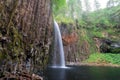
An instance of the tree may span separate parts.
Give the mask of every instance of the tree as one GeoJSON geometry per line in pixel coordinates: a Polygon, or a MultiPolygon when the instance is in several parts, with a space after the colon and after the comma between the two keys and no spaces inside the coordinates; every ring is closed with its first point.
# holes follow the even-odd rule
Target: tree
{"type": "Polygon", "coordinates": [[[7,71],[11,72],[15,70],[17,67],[17,71],[21,71],[22,70],[22,66],[20,68],[20,65],[22,65],[29,61],[32,66],[38,65],[43,67],[46,65],[48,58],[49,46],[51,43],[52,22],[51,7],[50,2],[51,4],[51,0],[1,0],[0,3],[0,47],[1,45],[0,54],[0,66],[4,73],[4,70],[7,71]],[[11,65],[11,67],[9,66],[7,65],[11,65]],[[4,67],[1,66],[4,65],[4,67]],[[10,64],[11,63],[13,64],[10,64]],[[14,65],[15,64],[17,65],[14,65]]]}
{"type": "Polygon", "coordinates": [[[81,6],[81,1],[79,0],[68,0],[67,3],[68,8],[68,12],[67,12],[69,16],[73,19],[79,19],[81,16],[81,9],[82,11],[81,6]]]}
{"type": "Polygon", "coordinates": [[[107,3],[107,7],[113,7],[114,5],[114,1],[113,0],[109,0],[107,3]]]}
{"type": "Polygon", "coordinates": [[[100,8],[100,3],[96,0],[94,0],[94,6],[95,10],[99,10],[100,8]]]}
{"type": "Polygon", "coordinates": [[[89,14],[91,10],[91,6],[89,0],[84,0],[85,8],[85,10],[82,14],[82,20],[86,22],[88,25],[91,23],[91,16],[90,18],[89,14]]]}
{"type": "Polygon", "coordinates": [[[107,5],[108,8],[120,5],[120,0],[108,0],[107,5]]]}
{"type": "Polygon", "coordinates": [[[52,0],[52,7],[54,15],[60,14],[58,13],[62,11],[64,13],[65,10],[63,10],[67,8],[65,8],[66,6],[66,0],[52,0]]]}
{"type": "Polygon", "coordinates": [[[88,12],[90,12],[91,8],[89,0],[84,0],[85,6],[85,10],[88,12]]]}
{"type": "Polygon", "coordinates": [[[75,5],[76,3],[75,10],[75,14],[76,16],[75,15],[76,19],[80,19],[82,14],[82,7],[81,0],[76,0],[76,1],[75,5]]]}
{"type": "Polygon", "coordinates": [[[70,10],[68,14],[69,14],[72,19],[74,19],[74,8],[75,10],[74,5],[74,0],[68,0],[68,7],[69,9],[67,10],[70,10]]]}

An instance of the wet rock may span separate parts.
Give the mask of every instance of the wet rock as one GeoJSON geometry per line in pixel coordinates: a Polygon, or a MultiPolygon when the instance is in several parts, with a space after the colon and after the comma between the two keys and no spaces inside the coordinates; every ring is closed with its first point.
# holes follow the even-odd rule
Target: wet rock
{"type": "Polygon", "coordinates": [[[5,75],[1,76],[0,75],[0,80],[42,80],[44,79],[40,76],[36,74],[32,74],[31,76],[31,74],[24,71],[23,72],[15,74],[9,73],[10,72],[5,72],[5,75]]]}
{"type": "Polygon", "coordinates": [[[103,40],[103,41],[100,47],[100,52],[105,53],[117,53],[115,54],[120,53],[120,42],[118,41],[107,40],[103,40]]]}
{"type": "Polygon", "coordinates": [[[43,80],[43,78],[38,75],[34,74],[32,74],[32,79],[35,80],[43,80]]]}
{"type": "Polygon", "coordinates": [[[8,41],[8,37],[0,37],[0,42],[4,42],[3,43],[8,41]]]}
{"type": "Polygon", "coordinates": [[[70,24],[62,23],[60,25],[61,35],[62,33],[62,39],[64,47],[64,49],[65,57],[66,61],[71,62],[79,62],[84,60],[89,56],[90,52],[90,45],[88,41],[87,40],[83,40],[82,37],[85,35],[86,35],[86,33],[84,34],[84,31],[80,30],[78,32],[77,27],[79,25],[73,24],[72,24],[68,23],[70,24]],[[84,35],[80,34],[78,33],[83,33],[84,35]]]}
{"type": "Polygon", "coordinates": [[[120,42],[115,42],[117,43],[112,43],[111,46],[112,47],[116,48],[120,48],[120,42]]]}
{"type": "Polygon", "coordinates": [[[74,43],[78,40],[78,36],[76,32],[74,32],[69,35],[63,35],[62,37],[63,43],[64,45],[68,45],[74,43]]]}
{"type": "Polygon", "coordinates": [[[113,43],[109,46],[111,46],[111,52],[114,53],[120,53],[120,42],[115,42],[117,43],[113,43]]]}

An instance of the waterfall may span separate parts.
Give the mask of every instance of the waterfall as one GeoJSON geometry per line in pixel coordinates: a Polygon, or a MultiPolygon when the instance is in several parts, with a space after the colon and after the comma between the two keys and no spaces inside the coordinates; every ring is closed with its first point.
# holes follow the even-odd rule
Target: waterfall
{"type": "Polygon", "coordinates": [[[59,68],[58,67],[62,68],[65,67],[65,62],[64,53],[62,40],[60,30],[58,25],[56,21],[54,19],[54,47],[53,60],[52,66],[55,67],[59,68]]]}

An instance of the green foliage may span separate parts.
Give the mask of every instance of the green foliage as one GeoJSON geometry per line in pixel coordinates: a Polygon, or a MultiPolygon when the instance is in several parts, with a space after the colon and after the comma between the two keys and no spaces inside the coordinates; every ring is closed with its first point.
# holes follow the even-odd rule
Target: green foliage
{"type": "Polygon", "coordinates": [[[56,12],[65,6],[66,2],[66,0],[52,0],[53,6],[52,6],[54,14],[56,12]]]}
{"type": "Polygon", "coordinates": [[[80,28],[80,30],[78,30],[79,39],[78,44],[80,45],[84,43],[85,42],[87,42],[89,46],[92,46],[90,47],[89,47],[90,53],[92,53],[96,52],[96,49],[95,44],[92,38],[90,38],[94,35],[93,34],[92,35],[90,31],[83,28],[80,28]]]}
{"type": "Polygon", "coordinates": [[[68,17],[64,17],[60,15],[59,15],[55,17],[55,20],[59,23],[64,22],[65,24],[70,23],[74,23],[74,20],[68,17]]]}
{"type": "Polygon", "coordinates": [[[79,20],[79,26],[80,24],[82,28],[83,27],[87,25],[85,21],[83,20],[79,20]]]}
{"type": "Polygon", "coordinates": [[[81,16],[82,9],[80,8],[82,8],[81,1],[79,0],[68,0],[67,7],[68,5],[68,8],[67,15],[73,19],[79,19],[81,16]]]}
{"type": "Polygon", "coordinates": [[[113,26],[119,24],[120,18],[119,20],[119,15],[117,15],[118,13],[116,12],[119,12],[120,8],[119,6],[117,6],[110,8],[100,9],[96,11],[90,13],[89,16],[93,18],[91,22],[94,24],[103,24],[107,26],[111,26],[112,25],[113,26]]]}
{"type": "Polygon", "coordinates": [[[93,27],[89,25],[95,25],[102,24],[108,27],[109,26],[114,26],[119,24],[120,20],[120,8],[119,6],[115,6],[110,8],[100,9],[98,7],[101,5],[96,1],[98,0],[95,0],[96,5],[95,3],[94,7],[95,5],[98,9],[95,9],[97,10],[91,12],[89,8],[91,8],[88,6],[91,6],[87,3],[89,3],[89,0],[85,0],[84,2],[86,3],[86,8],[89,10],[85,11],[83,10],[81,5],[81,1],[79,0],[69,0],[66,4],[66,1],[64,0],[53,0],[53,11],[55,15],[54,17],[57,17],[57,19],[59,18],[56,16],[60,16],[59,15],[63,17],[59,17],[60,18],[59,21],[61,20],[63,22],[65,21],[66,22],[65,18],[69,19],[70,18],[74,20],[76,19],[80,21],[78,21],[81,26],[89,27],[93,27]],[[65,5],[67,6],[64,6],[65,5]]]}
{"type": "MultiPolygon", "coordinates": [[[[62,17],[69,18],[67,17],[74,19],[75,20],[76,19],[80,19],[81,17],[82,11],[81,7],[82,9],[81,5],[81,1],[79,0],[66,0],[68,1],[64,0],[53,0],[53,9],[54,17],[59,16],[57,15],[62,15],[62,17]]],[[[61,19],[61,21],[62,21],[62,20],[61,19]]]]}
{"type": "MultiPolygon", "coordinates": [[[[57,15],[54,16],[56,20],[60,23],[62,22],[68,24],[68,23],[72,23],[72,24],[76,25],[76,21],[78,20],[78,24],[77,29],[79,37],[79,45],[81,45],[84,41],[88,42],[88,43],[90,46],[90,53],[94,53],[96,50],[96,46],[94,42],[93,37],[106,38],[112,40],[114,37],[114,40],[120,40],[119,36],[119,32],[118,32],[115,30],[119,28],[114,29],[116,28],[113,27],[119,25],[120,19],[120,7],[118,6],[113,7],[109,8],[102,9],[96,9],[96,11],[89,11],[89,9],[86,11],[82,10],[81,5],[81,4],[79,5],[75,2],[78,0],[69,0],[69,1],[66,5],[68,6],[65,8],[62,7],[60,11],[58,12],[59,13],[55,12],[57,15]],[[74,3],[75,5],[72,4],[74,3]],[[75,14],[75,18],[74,16],[75,14]]],[[[88,62],[95,62],[102,63],[100,62],[109,63],[116,64],[120,64],[120,54],[109,54],[111,53],[105,54],[100,54],[97,53],[95,54],[90,55],[89,59],[85,60],[88,62]]],[[[114,50],[117,52],[119,52],[119,49],[114,50]]],[[[88,4],[87,0],[85,0],[87,5],[87,2],[88,4]]],[[[97,6],[95,7],[97,8],[97,6]]]]}
{"type": "Polygon", "coordinates": [[[104,37],[102,34],[102,32],[97,31],[93,31],[90,33],[94,36],[92,37],[101,37],[99,38],[104,37]]]}
{"type": "Polygon", "coordinates": [[[120,54],[114,54],[108,53],[104,54],[100,53],[94,53],[96,54],[91,54],[87,60],[84,62],[97,63],[109,63],[116,64],[120,64],[120,54]]]}

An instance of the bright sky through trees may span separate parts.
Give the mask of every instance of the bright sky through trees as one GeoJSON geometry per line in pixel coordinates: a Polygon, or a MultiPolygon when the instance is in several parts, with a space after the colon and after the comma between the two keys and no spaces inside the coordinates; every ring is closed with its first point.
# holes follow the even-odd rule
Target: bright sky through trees
{"type": "MultiPolygon", "coordinates": [[[[100,8],[105,8],[108,0],[97,0],[100,4],[100,8]]],[[[94,0],[89,0],[92,12],[94,9],[94,0]]],[[[81,0],[82,2],[82,6],[85,11],[85,7],[83,6],[85,6],[84,1],[85,0],[81,0]]]]}
{"type": "MultiPolygon", "coordinates": [[[[108,0],[98,0],[101,6],[101,8],[105,8],[108,0]]],[[[94,0],[91,0],[91,2],[94,2],[94,0]]]]}

